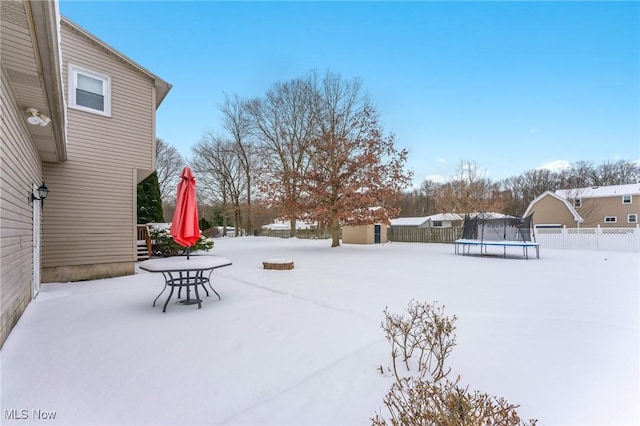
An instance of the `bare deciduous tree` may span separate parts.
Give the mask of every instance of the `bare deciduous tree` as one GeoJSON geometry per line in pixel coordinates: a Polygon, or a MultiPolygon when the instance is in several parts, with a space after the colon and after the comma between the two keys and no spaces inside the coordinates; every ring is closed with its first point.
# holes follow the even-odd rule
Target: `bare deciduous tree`
{"type": "Polygon", "coordinates": [[[415,188],[407,192],[405,192],[399,205],[400,209],[400,215],[404,217],[416,217],[432,215],[437,213],[435,199],[435,195],[440,184],[427,179],[422,182],[418,188],[415,188]]]}
{"type": "Polygon", "coordinates": [[[579,161],[570,166],[570,168],[564,169],[558,173],[558,184],[559,188],[580,188],[593,185],[593,181],[592,177],[594,173],[594,168],[592,163],[584,161],[579,161]]]}
{"type": "Polygon", "coordinates": [[[252,209],[252,176],[255,172],[255,166],[256,158],[250,132],[252,123],[250,114],[247,109],[247,102],[243,101],[236,94],[232,99],[225,93],[222,103],[218,106],[223,115],[223,128],[231,135],[233,142],[233,149],[237,156],[243,171],[246,190],[246,205],[247,207],[245,228],[250,234],[253,232],[252,209]]]}
{"type": "Polygon", "coordinates": [[[620,160],[615,162],[609,161],[603,163],[592,171],[592,185],[597,186],[607,186],[634,183],[640,182],[640,163],[625,160],[620,160]]]}
{"type": "MultiPolygon", "coordinates": [[[[245,173],[240,160],[235,150],[234,142],[221,140],[211,132],[206,132],[201,141],[192,148],[194,154],[193,167],[199,178],[200,194],[221,206],[224,217],[232,215],[235,228],[235,235],[239,236],[240,210],[243,195],[246,189],[245,173]]],[[[226,220],[223,222],[223,235],[226,235],[226,220]]]]}
{"type": "Polygon", "coordinates": [[[283,83],[278,83],[268,90],[264,98],[258,98],[249,102],[246,107],[252,119],[252,132],[258,143],[258,154],[261,164],[258,170],[258,185],[263,193],[263,201],[272,208],[278,208],[290,221],[290,236],[295,236],[296,222],[300,215],[301,178],[305,173],[309,160],[308,152],[311,139],[311,98],[312,94],[308,79],[299,78],[283,83]]]}
{"type": "Polygon", "coordinates": [[[559,188],[559,183],[558,174],[546,169],[534,169],[529,171],[528,171],[522,175],[522,183],[523,199],[528,200],[527,204],[532,200],[546,191],[553,191],[559,188]]]}
{"type": "Polygon", "coordinates": [[[464,214],[485,211],[494,211],[501,212],[505,210],[506,204],[498,185],[493,183],[487,178],[485,170],[480,170],[475,162],[467,160],[462,160],[459,165],[455,176],[448,182],[440,187],[437,192],[437,204],[443,212],[454,212],[460,214],[464,214]]]}
{"type": "Polygon", "coordinates": [[[176,148],[159,138],[156,138],[156,168],[160,189],[162,199],[164,203],[174,203],[175,201],[177,184],[179,180],[181,171],[185,165],[185,160],[176,148]]]}

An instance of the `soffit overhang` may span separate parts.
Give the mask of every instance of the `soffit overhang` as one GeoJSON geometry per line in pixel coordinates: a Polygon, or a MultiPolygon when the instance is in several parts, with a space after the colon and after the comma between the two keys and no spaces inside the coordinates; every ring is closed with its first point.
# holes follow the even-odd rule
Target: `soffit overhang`
{"type": "Polygon", "coordinates": [[[67,157],[65,115],[61,69],[60,41],[58,24],[59,16],[56,1],[2,0],[0,4],[0,40],[0,55],[2,59],[2,67],[17,101],[16,108],[20,109],[26,122],[27,116],[24,112],[26,108],[34,108],[51,118],[51,123],[46,126],[26,125],[43,162],[54,163],[65,161],[67,157]]]}

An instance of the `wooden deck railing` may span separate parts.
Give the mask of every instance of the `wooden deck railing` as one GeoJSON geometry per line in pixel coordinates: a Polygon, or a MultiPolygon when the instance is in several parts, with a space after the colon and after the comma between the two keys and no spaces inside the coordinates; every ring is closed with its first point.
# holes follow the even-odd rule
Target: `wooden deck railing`
{"type": "MultiPolygon", "coordinates": [[[[150,258],[152,255],[152,241],[149,230],[149,226],[142,224],[137,224],[137,236],[138,246],[140,247],[142,241],[144,241],[144,245],[146,246],[146,258],[150,258]]],[[[145,257],[139,247],[138,252],[138,257],[145,257]]]]}

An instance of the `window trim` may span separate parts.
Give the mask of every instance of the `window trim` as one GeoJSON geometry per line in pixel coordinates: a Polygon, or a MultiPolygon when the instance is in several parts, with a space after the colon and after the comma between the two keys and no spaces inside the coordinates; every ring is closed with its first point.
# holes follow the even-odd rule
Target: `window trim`
{"type": "Polygon", "coordinates": [[[91,113],[108,117],[111,117],[111,77],[82,67],[71,64],[69,64],[68,71],[68,87],[69,107],[74,109],[91,113]],[[76,104],[77,77],[80,74],[99,80],[103,81],[104,97],[104,111],[76,104]]]}
{"type": "Polygon", "coordinates": [[[631,195],[622,195],[622,204],[632,204],[633,196],[631,195]],[[629,200],[627,203],[625,200],[625,199],[627,196],[629,200]]]}
{"type": "Polygon", "coordinates": [[[638,214],[634,213],[627,215],[627,223],[630,224],[637,224],[638,222],[638,214]],[[631,221],[631,217],[635,217],[635,220],[633,221],[631,221]]]}
{"type": "Polygon", "coordinates": [[[604,223],[617,223],[617,216],[605,216],[604,219],[604,223]]]}
{"type": "Polygon", "coordinates": [[[582,207],[582,199],[580,198],[576,198],[574,201],[574,208],[578,208],[582,207]]]}

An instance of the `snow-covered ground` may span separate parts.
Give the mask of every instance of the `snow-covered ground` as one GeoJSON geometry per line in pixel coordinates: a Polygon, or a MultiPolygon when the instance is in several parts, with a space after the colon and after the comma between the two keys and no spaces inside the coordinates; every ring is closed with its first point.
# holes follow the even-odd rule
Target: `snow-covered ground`
{"type": "Polygon", "coordinates": [[[445,313],[457,316],[457,344],[449,360],[453,378],[460,374],[462,383],[519,404],[522,418],[539,418],[539,425],[639,424],[639,307],[640,255],[634,252],[541,250],[541,259],[524,260],[514,248],[509,258],[454,255],[453,245],[396,243],[380,245],[347,245],[332,249],[329,241],[245,237],[217,240],[211,254],[230,258],[234,265],[213,272],[213,285],[223,298],[205,297],[202,308],[170,303],[166,313],[150,304],[163,287],[163,276],[142,271],[133,276],[87,282],[46,284],[35,301],[31,303],[1,350],[2,424],[130,425],[366,425],[378,409],[384,413],[383,397],[394,379],[376,369],[391,365],[390,348],[380,327],[384,308],[401,314],[411,299],[445,306],[445,313]],[[262,270],[262,260],[277,256],[295,261],[295,270],[262,270]],[[44,413],[56,418],[43,421],[33,417],[44,413]]]}

